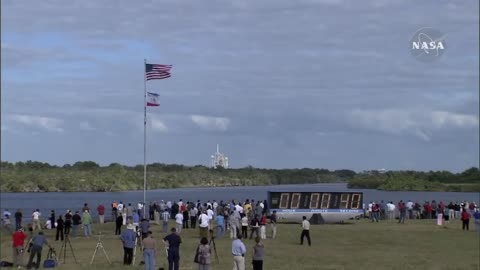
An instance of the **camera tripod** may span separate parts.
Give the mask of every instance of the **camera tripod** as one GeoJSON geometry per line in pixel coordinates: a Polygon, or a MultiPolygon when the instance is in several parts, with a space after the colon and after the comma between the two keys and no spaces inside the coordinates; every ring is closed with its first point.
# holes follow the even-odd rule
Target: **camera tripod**
{"type": "Polygon", "coordinates": [[[141,246],[139,248],[141,251],[142,249],[142,241],[138,241],[138,240],[141,236],[141,234],[139,230],[136,230],[135,237],[134,249],[133,254],[132,265],[135,265],[136,255],[137,249],[137,245],[141,246]]]}
{"type": "Polygon", "coordinates": [[[59,253],[59,260],[60,262],[63,256],[63,261],[64,265],[66,261],[66,257],[67,243],[69,244],[70,250],[74,259],[75,263],[78,264],[78,263],[75,256],[71,243],[69,239],[69,234],[65,234],[65,236],[64,240],[62,244],[62,246],[59,253]]]}
{"type": "Polygon", "coordinates": [[[215,256],[217,263],[219,263],[219,260],[216,248],[215,240],[213,239],[215,239],[213,230],[210,230],[210,235],[211,233],[210,238],[209,245],[211,246],[213,245],[215,256]]]}
{"type": "Polygon", "coordinates": [[[95,258],[97,252],[99,248],[101,248],[109,264],[111,264],[111,261],[110,261],[108,256],[105,250],[101,241],[101,232],[98,236],[98,239],[96,247],[90,263],[90,265],[92,265],[95,258]]]}

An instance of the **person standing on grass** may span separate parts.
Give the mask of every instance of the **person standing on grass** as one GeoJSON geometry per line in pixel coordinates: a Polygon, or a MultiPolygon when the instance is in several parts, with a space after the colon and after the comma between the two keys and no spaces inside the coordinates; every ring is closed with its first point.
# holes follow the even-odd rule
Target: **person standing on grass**
{"type": "Polygon", "coordinates": [[[177,233],[180,234],[182,229],[184,217],[182,212],[180,211],[175,215],[176,229],[177,233]]]}
{"type": "Polygon", "coordinates": [[[277,216],[276,211],[275,209],[270,217],[270,222],[272,230],[272,238],[273,240],[276,236],[277,230],[277,216]]]}
{"type": "Polygon", "coordinates": [[[462,230],[469,230],[469,227],[470,215],[466,209],[467,208],[463,208],[463,210],[461,214],[462,226],[462,230]]]}
{"type": "Polygon", "coordinates": [[[473,213],[474,220],[476,227],[477,232],[480,233],[480,209],[477,208],[475,211],[474,215],[473,213]]]}
{"type": "Polygon", "coordinates": [[[67,213],[65,215],[64,230],[64,234],[67,235],[69,234],[72,226],[72,219],[73,217],[70,210],[67,210],[67,213]]]}
{"type": "Polygon", "coordinates": [[[156,242],[152,237],[152,232],[150,231],[149,230],[146,238],[142,240],[143,252],[144,259],[145,265],[145,270],[155,270],[155,264],[156,246],[156,242]]]}
{"type": "Polygon", "coordinates": [[[168,231],[168,223],[170,218],[170,214],[169,211],[165,210],[164,210],[161,215],[162,219],[162,231],[163,233],[167,233],[168,231]]]}
{"type": "Polygon", "coordinates": [[[217,226],[217,232],[216,237],[219,238],[223,237],[225,229],[225,222],[224,217],[222,213],[218,214],[217,214],[216,218],[217,226]]]}
{"type": "Polygon", "coordinates": [[[309,230],[310,228],[310,224],[306,217],[307,216],[303,216],[302,226],[301,241],[301,245],[303,245],[304,237],[306,237],[308,242],[308,245],[311,246],[311,242],[309,230]]]}
{"type": "Polygon", "coordinates": [[[245,270],[245,258],[246,248],[244,244],[241,239],[242,239],[242,235],[238,233],[237,238],[237,239],[232,242],[232,246],[233,264],[233,270],[245,270]]]}
{"type": "Polygon", "coordinates": [[[198,258],[199,270],[210,270],[211,260],[211,249],[208,243],[208,239],[204,237],[202,237],[200,241],[200,245],[198,247],[198,252],[199,256],[198,258]]]}
{"type": "Polygon", "coordinates": [[[179,249],[181,242],[182,244],[181,238],[177,232],[175,227],[171,229],[171,234],[167,235],[163,240],[164,240],[165,244],[168,244],[168,258],[169,270],[179,270],[179,266],[180,256],[179,249]]]}
{"type": "Polygon", "coordinates": [[[17,230],[21,228],[22,227],[21,222],[22,224],[22,219],[23,215],[20,209],[17,209],[17,210],[14,215],[15,217],[15,226],[16,224],[15,230],[17,230]]]}
{"type": "Polygon", "coordinates": [[[64,221],[62,217],[62,215],[59,215],[57,220],[56,235],[56,241],[58,241],[60,239],[62,242],[64,239],[64,221]]]}
{"type": "Polygon", "coordinates": [[[266,230],[267,220],[266,213],[263,213],[260,219],[260,235],[261,239],[266,239],[266,230]]]}
{"type": "Polygon", "coordinates": [[[260,237],[256,237],[255,240],[256,243],[253,248],[253,258],[252,262],[253,266],[253,270],[263,270],[264,247],[263,243],[261,241],[260,237]]]}
{"type": "Polygon", "coordinates": [[[190,228],[195,229],[196,227],[198,211],[197,207],[194,204],[189,211],[190,221],[190,228]]]}
{"type": "Polygon", "coordinates": [[[141,222],[140,225],[140,229],[142,237],[142,240],[146,238],[148,235],[149,230],[150,232],[150,224],[148,220],[144,218],[141,222]]]}
{"type": "Polygon", "coordinates": [[[13,265],[19,268],[24,265],[23,264],[23,255],[25,252],[24,247],[25,239],[27,238],[27,234],[25,234],[24,229],[21,227],[17,229],[17,230],[13,235],[13,265]]]}
{"type": "Polygon", "coordinates": [[[399,214],[399,219],[398,223],[405,223],[406,213],[406,207],[404,202],[402,201],[404,200],[400,200],[400,202],[398,204],[399,212],[400,216],[399,214]]]}
{"type": "Polygon", "coordinates": [[[79,213],[79,211],[76,211],[72,218],[73,230],[73,237],[76,237],[77,235],[79,225],[80,227],[81,221],[81,217],[79,213]]]}
{"type": "Polygon", "coordinates": [[[82,221],[82,222],[84,229],[84,233],[85,237],[88,237],[92,235],[91,225],[92,223],[92,218],[88,210],[85,210],[83,214],[82,221]]]}
{"type": "Polygon", "coordinates": [[[199,220],[199,230],[200,238],[204,237],[208,237],[208,230],[209,222],[209,218],[205,211],[203,211],[201,215],[200,213],[199,220]]]}
{"type": "Polygon", "coordinates": [[[32,227],[33,231],[38,228],[38,230],[41,230],[41,225],[40,218],[41,214],[39,210],[40,209],[36,209],[32,214],[32,227]]]}
{"type": "Polygon", "coordinates": [[[97,208],[98,215],[99,219],[99,223],[102,224],[104,224],[104,220],[105,208],[103,205],[104,204],[100,204],[97,208]]]}
{"type": "Polygon", "coordinates": [[[120,238],[123,244],[124,252],[124,257],[123,264],[126,265],[130,265],[132,264],[133,256],[133,250],[135,245],[136,235],[134,231],[136,227],[132,224],[127,225],[127,230],[122,233],[120,238]]]}
{"type": "Polygon", "coordinates": [[[121,228],[123,224],[123,219],[122,215],[117,215],[115,222],[116,222],[115,235],[120,235],[121,233],[121,228]]]}

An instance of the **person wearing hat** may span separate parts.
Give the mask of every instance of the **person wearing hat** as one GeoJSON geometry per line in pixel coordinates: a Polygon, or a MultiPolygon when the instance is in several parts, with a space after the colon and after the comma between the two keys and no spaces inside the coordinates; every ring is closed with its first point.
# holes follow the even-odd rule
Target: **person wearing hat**
{"type": "Polygon", "coordinates": [[[124,252],[124,265],[130,265],[132,264],[133,256],[133,250],[135,245],[136,235],[135,230],[135,226],[132,224],[128,224],[127,228],[128,229],[123,232],[122,233],[120,238],[123,244],[124,252]]]}
{"type": "Polygon", "coordinates": [[[19,267],[23,266],[24,242],[27,237],[27,235],[24,231],[23,227],[20,227],[13,235],[13,260],[14,266],[19,267]]]}

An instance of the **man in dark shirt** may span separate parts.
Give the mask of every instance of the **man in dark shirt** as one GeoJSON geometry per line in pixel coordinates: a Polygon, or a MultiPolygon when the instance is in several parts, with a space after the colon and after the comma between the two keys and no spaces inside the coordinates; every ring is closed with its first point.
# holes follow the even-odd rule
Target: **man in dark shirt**
{"type": "Polygon", "coordinates": [[[166,244],[168,243],[168,256],[169,270],[179,270],[179,259],[180,261],[179,248],[180,244],[182,243],[181,238],[176,232],[176,228],[172,228],[171,231],[172,233],[168,235],[163,239],[166,244]]]}
{"type": "Polygon", "coordinates": [[[72,217],[73,217],[70,210],[69,209],[65,215],[65,220],[64,224],[65,230],[64,229],[65,235],[67,235],[71,232],[70,231],[72,224],[72,217]]]}
{"type": "Polygon", "coordinates": [[[21,227],[22,219],[23,215],[20,209],[17,209],[17,210],[14,215],[15,217],[16,226],[16,230],[19,230],[21,227]]]}
{"type": "Polygon", "coordinates": [[[79,214],[79,211],[76,211],[72,218],[73,230],[73,237],[76,237],[77,235],[78,228],[81,223],[82,218],[81,217],[79,214]]]}
{"type": "Polygon", "coordinates": [[[57,222],[56,233],[56,241],[60,240],[58,239],[60,238],[62,242],[64,239],[64,221],[61,215],[59,215],[59,216],[56,222],[57,222]]]}
{"type": "Polygon", "coordinates": [[[142,240],[148,236],[148,233],[150,229],[150,225],[148,220],[144,218],[144,220],[143,218],[140,224],[140,230],[142,234],[142,240]]]}
{"type": "Polygon", "coordinates": [[[43,245],[48,245],[49,249],[51,247],[48,243],[42,231],[40,231],[37,235],[33,237],[31,241],[32,245],[30,253],[29,261],[28,262],[27,267],[30,268],[32,267],[33,258],[34,258],[36,254],[37,258],[35,266],[36,269],[39,269],[41,260],[41,256],[43,245]]]}

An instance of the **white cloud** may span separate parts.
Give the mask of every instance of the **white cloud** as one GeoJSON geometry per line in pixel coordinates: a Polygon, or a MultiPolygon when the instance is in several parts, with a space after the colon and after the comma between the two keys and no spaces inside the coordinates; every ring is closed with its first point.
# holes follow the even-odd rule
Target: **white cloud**
{"type": "Polygon", "coordinates": [[[436,111],[431,114],[431,117],[434,125],[437,127],[451,126],[458,127],[477,127],[479,124],[479,117],[475,115],[457,114],[444,111],[436,111]]]}
{"type": "Polygon", "coordinates": [[[13,114],[6,117],[11,120],[29,127],[40,128],[48,131],[55,132],[62,132],[65,130],[60,126],[63,124],[63,120],[58,119],[49,117],[39,116],[20,114],[13,114]]]}
{"type": "Polygon", "coordinates": [[[379,131],[390,134],[398,135],[407,134],[413,135],[425,141],[429,141],[435,131],[444,128],[450,129],[457,128],[469,128],[478,127],[479,123],[479,116],[473,115],[461,114],[443,111],[428,111],[420,110],[398,109],[370,110],[356,109],[351,112],[349,116],[349,120],[352,125],[361,127],[367,129],[379,131]]]}
{"type": "Polygon", "coordinates": [[[230,119],[223,117],[212,117],[200,115],[191,115],[191,119],[196,125],[200,127],[208,130],[225,131],[227,130],[230,123],[230,119]]]}
{"type": "Polygon", "coordinates": [[[168,132],[168,128],[164,122],[158,119],[152,118],[151,121],[151,127],[153,131],[158,131],[163,133],[167,133],[168,132]]]}
{"type": "Polygon", "coordinates": [[[92,127],[90,123],[86,121],[84,121],[80,123],[80,129],[86,131],[92,131],[97,129],[93,127],[92,127]]]}

